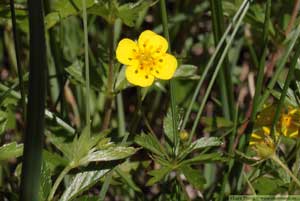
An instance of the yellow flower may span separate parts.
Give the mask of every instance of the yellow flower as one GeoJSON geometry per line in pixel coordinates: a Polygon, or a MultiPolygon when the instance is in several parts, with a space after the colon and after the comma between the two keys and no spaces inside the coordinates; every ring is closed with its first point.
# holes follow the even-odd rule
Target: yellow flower
{"type": "Polygon", "coordinates": [[[125,74],[127,79],[131,84],[136,85],[143,87],[150,86],[153,82],[155,78],[166,80],[171,79],[177,67],[177,61],[175,57],[170,54],[166,53],[168,48],[168,44],[167,40],[163,37],[149,30],[146,30],[140,34],[137,42],[127,38],[121,40],[117,47],[116,53],[116,57],[118,61],[126,66],[125,74]]]}
{"type": "Polygon", "coordinates": [[[275,149],[276,147],[273,140],[270,136],[270,129],[267,127],[262,127],[251,134],[250,143],[249,141],[250,146],[252,146],[260,157],[264,158],[268,158],[269,157],[275,153],[275,149]]]}
{"type": "Polygon", "coordinates": [[[280,122],[279,127],[280,125],[281,132],[283,135],[288,137],[293,138],[297,137],[299,133],[300,119],[300,111],[299,109],[291,108],[292,107],[288,108],[288,112],[286,113],[282,113],[281,115],[280,122]]]}

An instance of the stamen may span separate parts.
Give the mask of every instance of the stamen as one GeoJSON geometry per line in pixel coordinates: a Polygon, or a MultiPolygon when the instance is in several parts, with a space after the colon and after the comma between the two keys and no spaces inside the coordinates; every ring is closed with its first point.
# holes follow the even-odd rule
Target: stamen
{"type": "Polygon", "coordinates": [[[135,72],[136,75],[138,72],[138,70],[133,71],[135,72]]]}
{"type": "Polygon", "coordinates": [[[148,79],[149,78],[147,74],[145,77],[145,79],[148,79]]]}

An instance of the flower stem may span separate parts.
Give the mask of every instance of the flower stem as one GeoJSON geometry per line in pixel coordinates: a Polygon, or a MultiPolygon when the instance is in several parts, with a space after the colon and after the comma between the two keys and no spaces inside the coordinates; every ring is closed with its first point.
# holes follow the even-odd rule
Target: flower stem
{"type": "Polygon", "coordinates": [[[65,167],[56,180],[50,192],[47,200],[50,201],[52,201],[55,193],[59,185],[63,179],[66,174],[73,168],[71,165],[69,165],[65,167]]]}
{"type": "Polygon", "coordinates": [[[271,159],[283,168],[286,172],[292,179],[297,185],[300,189],[300,182],[289,169],[278,157],[276,154],[274,154],[269,158],[271,159]]]}

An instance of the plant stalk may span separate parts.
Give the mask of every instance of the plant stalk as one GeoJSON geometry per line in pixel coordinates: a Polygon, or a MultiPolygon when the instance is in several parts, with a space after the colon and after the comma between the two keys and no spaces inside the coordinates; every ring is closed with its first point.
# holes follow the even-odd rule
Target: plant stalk
{"type": "Polygon", "coordinates": [[[26,125],[24,140],[24,149],[20,191],[20,200],[25,201],[38,201],[39,199],[38,193],[40,188],[40,182],[42,158],[42,154],[44,130],[44,117],[46,93],[46,75],[47,69],[46,48],[43,9],[43,0],[28,0],[29,19],[30,39],[30,58],[29,81],[29,86],[26,125]]]}

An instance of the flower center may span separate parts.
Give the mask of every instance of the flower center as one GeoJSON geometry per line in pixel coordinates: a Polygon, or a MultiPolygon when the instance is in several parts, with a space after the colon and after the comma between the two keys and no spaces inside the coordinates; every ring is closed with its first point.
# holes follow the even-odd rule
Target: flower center
{"type": "Polygon", "coordinates": [[[140,52],[137,57],[137,58],[139,61],[139,69],[142,70],[146,71],[148,74],[152,70],[154,65],[155,65],[155,60],[152,55],[150,51],[147,51],[146,49],[144,50],[140,50],[140,52]]]}

